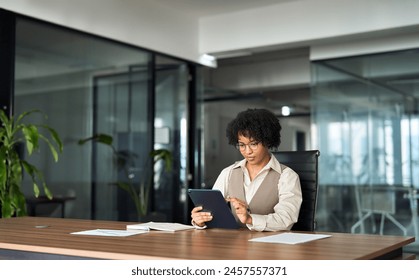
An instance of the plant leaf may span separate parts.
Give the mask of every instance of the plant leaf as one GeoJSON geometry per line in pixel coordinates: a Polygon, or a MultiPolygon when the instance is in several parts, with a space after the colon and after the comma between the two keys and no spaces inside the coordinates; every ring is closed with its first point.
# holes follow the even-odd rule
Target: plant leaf
{"type": "Polygon", "coordinates": [[[128,192],[130,192],[130,185],[128,183],[120,182],[116,182],[116,185],[122,189],[128,192]]]}
{"type": "Polygon", "coordinates": [[[4,111],[5,110],[0,110],[0,119],[3,124],[5,124],[9,123],[9,119],[4,111]]]}
{"type": "Polygon", "coordinates": [[[22,160],[22,164],[25,170],[31,177],[33,183],[34,193],[37,198],[40,194],[40,190],[38,185],[37,182],[38,181],[42,183],[43,190],[45,194],[49,199],[53,199],[53,196],[46,184],[42,174],[34,165],[32,165],[26,161],[22,160]]]}
{"type": "Polygon", "coordinates": [[[14,211],[14,209],[11,203],[9,196],[5,195],[2,201],[2,218],[9,218],[13,215],[14,211]]]}
{"type": "Polygon", "coordinates": [[[39,125],[42,127],[48,130],[52,138],[57,145],[58,147],[60,152],[64,151],[63,150],[63,145],[61,140],[57,132],[52,128],[46,125],[39,125]]]}
{"type": "Polygon", "coordinates": [[[166,149],[158,149],[151,152],[150,151],[150,156],[154,158],[154,163],[155,163],[160,160],[163,160],[165,164],[165,169],[170,172],[172,168],[173,157],[171,151],[170,151],[166,149]]]}
{"type": "Polygon", "coordinates": [[[39,135],[38,128],[34,125],[30,125],[32,124],[28,125],[23,125],[22,128],[22,132],[24,135],[26,141],[27,151],[28,149],[28,154],[31,155],[34,150],[38,149],[38,143],[39,135]]]}
{"type": "Polygon", "coordinates": [[[53,197],[52,193],[51,192],[47,186],[45,182],[43,184],[43,188],[44,192],[47,197],[47,198],[51,200],[53,197]]]}
{"type": "Polygon", "coordinates": [[[40,138],[44,140],[47,144],[53,156],[55,162],[59,161],[58,160],[58,154],[56,149],[49,140],[49,139],[42,135],[39,135],[40,138]]]}
{"type": "Polygon", "coordinates": [[[16,185],[19,188],[21,184],[22,178],[22,169],[21,162],[17,153],[15,150],[10,150],[9,153],[9,165],[8,167],[10,171],[9,178],[8,178],[10,182],[8,182],[12,185],[16,185]]]}
{"type": "Polygon", "coordinates": [[[24,194],[20,191],[20,187],[19,187],[15,185],[12,199],[12,206],[14,207],[17,216],[25,216],[26,214],[26,200],[24,194]]]}
{"type": "MultiPolygon", "coordinates": [[[[39,138],[45,140],[55,160],[58,161],[58,155],[57,148],[62,153],[63,145],[56,131],[47,125],[27,124],[22,123],[25,117],[35,112],[43,113],[38,110],[27,111],[19,115],[16,120],[13,116],[8,116],[4,111],[0,109],[0,118],[1,122],[0,131],[0,198],[2,217],[10,217],[15,215],[19,216],[26,215],[26,202],[25,197],[21,190],[23,170],[29,175],[33,183],[33,191],[36,197],[40,195],[39,183],[42,183],[43,189],[47,197],[52,198],[52,194],[46,184],[42,174],[35,166],[20,158],[16,148],[18,143],[25,142],[28,154],[32,155],[34,151],[39,150],[39,138]],[[45,128],[49,133],[48,138],[39,131],[39,128],[45,128]]],[[[42,115],[47,118],[45,114],[42,115]]]]}
{"type": "Polygon", "coordinates": [[[7,173],[6,158],[5,147],[4,146],[0,147],[0,186],[0,190],[5,190],[6,186],[7,177],[7,173]]]}
{"type": "Polygon", "coordinates": [[[40,191],[38,186],[36,182],[33,182],[33,190],[35,197],[39,197],[40,191]]]}
{"type": "Polygon", "coordinates": [[[24,118],[29,115],[35,113],[43,113],[39,110],[37,109],[33,109],[35,110],[26,111],[22,113],[18,116],[16,120],[16,124],[19,124],[23,119],[24,118]]]}
{"type": "Polygon", "coordinates": [[[82,145],[89,141],[93,141],[104,144],[110,146],[112,146],[113,142],[113,137],[107,134],[105,134],[99,133],[87,138],[79,140],[77,144],[82,145]]]}

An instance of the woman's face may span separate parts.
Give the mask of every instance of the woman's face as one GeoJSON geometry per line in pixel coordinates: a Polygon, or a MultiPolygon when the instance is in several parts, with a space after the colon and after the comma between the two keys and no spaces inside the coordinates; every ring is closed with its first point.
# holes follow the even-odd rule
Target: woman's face
{"type": "Polygon", "coordinates": [[[263,145],[263,144],[252,139],[239,134],[238,139],[238,144],[239,150],[245,159],[247,160],[248,164],[253,165],[264,165],[269,161],[270,157],[268,148],[263,145]]]}

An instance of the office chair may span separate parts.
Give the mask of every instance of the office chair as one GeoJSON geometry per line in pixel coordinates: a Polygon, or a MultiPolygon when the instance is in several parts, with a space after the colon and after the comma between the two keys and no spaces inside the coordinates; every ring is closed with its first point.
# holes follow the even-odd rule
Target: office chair
{"type": "Polygon", "coordinates": [[[317,150],[311,150],[309,151],[287,151],[273,152],[273,155],[277,158],[279,162],[291,168],[299,175],[302,192],[302,198],[303,198],[297,222],[293,225],[292,230],[299,231],[314,231],[316,224],[315,216],[316,212],[318,189],[318,158],[321,153],[317,150]]]}

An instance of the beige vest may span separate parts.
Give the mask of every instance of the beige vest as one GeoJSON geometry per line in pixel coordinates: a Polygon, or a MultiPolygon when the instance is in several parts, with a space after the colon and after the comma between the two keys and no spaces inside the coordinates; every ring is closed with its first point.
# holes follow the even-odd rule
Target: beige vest
{"type": "MultiPolygon", "coordinates": [[[[279,202],[278,193],[278,182],[280,178],[280,174],[276,171],[272,169],[270,169],[249,204],[249,208],[251,213],[255,214],[266,215],[274,212],[274,206],[279,202]]],[[[245,197],[244,184],[244,175],[240,165],[232,170],[226,195],[231,197],[235,197],[241,200],[246,201],[245,197]]],[[[232,212],[238,223],[243,227],[245,226],[238,218],[234,210],[232,208],[232,212]]]]}

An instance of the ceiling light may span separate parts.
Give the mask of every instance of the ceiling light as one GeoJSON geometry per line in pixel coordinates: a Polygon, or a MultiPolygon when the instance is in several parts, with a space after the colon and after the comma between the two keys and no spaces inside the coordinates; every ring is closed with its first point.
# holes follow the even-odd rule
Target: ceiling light
{"type": "Polygon", "coordinates": [[[216,57],[213,56],[208,54],[202,54],[199,58],[199,62],[204,65],[206,66],[213,67],[213,68],[217,67],[217,61],[216,57]]]}
{"type": "Polygon", "coordinates": [[[290,114],[290,107],[288,106],[282,106],[281,110],[281,114],[284,116],[289,116],[290,114]]]}

